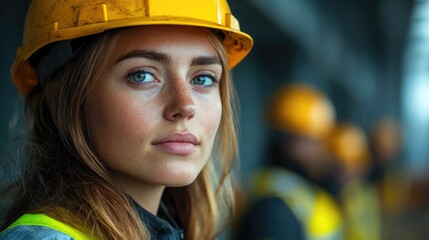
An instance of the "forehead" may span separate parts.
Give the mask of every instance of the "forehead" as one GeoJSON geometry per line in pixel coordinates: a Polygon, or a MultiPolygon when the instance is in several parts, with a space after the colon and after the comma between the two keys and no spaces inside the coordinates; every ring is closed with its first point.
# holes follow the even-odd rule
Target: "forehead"
{"type": "Polygon", "coordinates": [[[156,25],[152,26],[143,26],[130,28],[122,32],[115,48],[119,51],[125,51],[136,48],[153,48],[162,51],[168,51],[174,49],[191,50],[196,53],[199,51],[204,52],[208,52],[211,54],[216,53],[216,51],[211,40],[209,39],[213,38],[213,34],[208,29],[199,27],[166,25],[156,25]]]}

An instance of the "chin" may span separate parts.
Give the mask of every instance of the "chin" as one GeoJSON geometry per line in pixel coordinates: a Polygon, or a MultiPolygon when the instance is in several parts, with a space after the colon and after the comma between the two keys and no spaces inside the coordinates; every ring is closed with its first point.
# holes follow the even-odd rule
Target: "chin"
{"type": "Polygon", "coordinates": [[[160,165],[153,169],[151,176],[153,181],[160,185],[167,187],[183,187],[192,184],[198,177],[207,165],[207,161],[202,161],[193,159],[189,159],[192,161],[183,161],[181,158],[180,161],[166,161],[166,164],[160,165]]]}
{"type": "Polygon", "coordinates": [[[195,175],[189,176],[172,177],[170,180],[171,181],[166,182],[165,186],[168,187],[182,187],[187,186],[193,183],[196,179],[198,175],[196,173],[195,175]]]}
{"type": "Polygon", "coordinates": [[[172,171],[164,172],[164,177],[161,179],[159,179],[163,182],[162,186],[163,185],[167,187],[183,187],[192,184],[196,179],[200,173],[201,169],[190,168],[180,169],[176,168],[172,171]]]}

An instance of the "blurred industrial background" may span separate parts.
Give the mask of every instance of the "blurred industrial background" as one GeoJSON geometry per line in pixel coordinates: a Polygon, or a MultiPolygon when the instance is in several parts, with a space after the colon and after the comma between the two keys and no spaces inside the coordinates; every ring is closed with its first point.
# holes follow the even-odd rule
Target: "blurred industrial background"
{"type": "MultiPolygon", "coordinates": [[[[429,30],[429,0],[269,0],[229,0],[230,6],[235,16],[239,19],[242,30],[250,34],[255,40],[254,49],[241,65],[233,70],[234,80],[240,103],[240,179],[246,184],[247,174],[259,167],[263,160],[267,134],[265,118],[267,104],[274,90],[287,83],[296,82],[311,84],[325,93],[331,100],[335,108],[337,120],[351,122],[361,127],[369,135],[378,121],[387,117],[396,121],[401,134],[401,142],[394,162],[407,179],[408,185],[396,194],[407,196],[405,205],[386,220],[383,235],[385,239],[428,239],[429,216],[427,212],[429,200],[429,30]]],[[[12,84],[9,73],[16,49],[21,43],[22,29],[29,0],[2,1],[0,7],[0,152],[3,159],[13,156],[16,144],[22,132],[21,127],[23,102],[12,84]]],[[[6,176],[10,175],[10,166],[6,164],[0,166],[6,176]]]]}

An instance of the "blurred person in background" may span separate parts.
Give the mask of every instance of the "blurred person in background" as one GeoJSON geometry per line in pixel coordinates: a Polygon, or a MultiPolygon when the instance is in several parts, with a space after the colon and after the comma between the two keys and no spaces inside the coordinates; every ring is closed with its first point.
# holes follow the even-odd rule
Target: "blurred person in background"
{"type": "Polygon", "coordinates": [[[397,209],[403,208],[408,200],[410,188],[410,183],[409,178],[401,166],[400,157],[402,145],[402,133],[400,123],[392,117],[384,117],[377,120],[370,132],[370,148],[373,159],[373,165],[371,171],[371,178],[376,184],[380,193],[381,206],[384,212],[394,211],[397,209]]]}
{"type": "Polygon", "coordinates": [[[371,161],[367,136],[363,130],[355,124],[348,122],[340,122],[330,134],[329,145],[331,150],[332,158],[339,163],[338,181],[341,185],[341,189],[338,198],[342,211],[344,219],[345,240],[380,240],[381,221],[378,194],[377,190],[373,184],[368,178],[371,161]]]}
{"type": "Polygon", "coordinates": [[[402,150],[402,143],[403,137],[402,128],[400,122],[393,117],[385,116],[377,120],[371,129],[369,136],[370,149],[373,159],[370,175],[370,179],[376,186],[379,196],[382,220],[382,237],[386,239],[392,239],[396,234],[396,237],[402,235],[405,229],[402,220],[409,207],[411,190],[411,178],[403,166],[404,162],[400,159],[402,150]]]}
{"type": "Polygon", "coordinates": [[[335,112],[332,103],[322,92],[312,86],[299,83],[284,86],[275,94],[268,108],[268,126],[271,132],[271,137],[266,153],[265,166],[252,175],[247,191],[249,197],[244,211],[237,226],[236,239],[342,239],[342,219],[339,208],[327,189],[333,189],[332,174],[332,166],[327,154],[325,140],[335,121],[335,112]]]}

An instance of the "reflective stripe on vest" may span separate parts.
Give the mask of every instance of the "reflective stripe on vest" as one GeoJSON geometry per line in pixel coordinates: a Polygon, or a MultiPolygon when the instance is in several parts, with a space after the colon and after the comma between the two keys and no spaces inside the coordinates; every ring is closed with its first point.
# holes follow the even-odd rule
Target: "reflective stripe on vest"
{"type": "Polygon", "coordinates": [[[93,240],[95,239],[72,227],[50,217],[44,214],[24,214],[9,226],[6,230],[18,226],[40,226],[50,228],[71,236],[74,240],[93,240]]]}
{"type": "Polygon", "coordinates": [[[273,168],[267,168],[255,174],[250,182],[253,187],[251,192],[254,199],[259,199],[265,197],[271,197],[273,196],[281,198],[292,210],[303,225],[308,239],[313,240],[342,239],[343,230],[341,213],[333,198],[320,188],[317,188],[301,177],[285,169],[273,168]]]}

